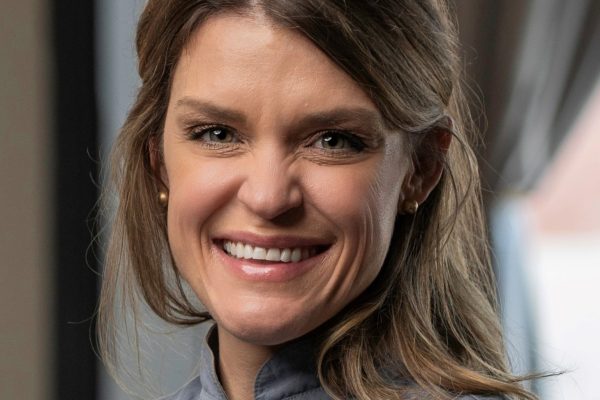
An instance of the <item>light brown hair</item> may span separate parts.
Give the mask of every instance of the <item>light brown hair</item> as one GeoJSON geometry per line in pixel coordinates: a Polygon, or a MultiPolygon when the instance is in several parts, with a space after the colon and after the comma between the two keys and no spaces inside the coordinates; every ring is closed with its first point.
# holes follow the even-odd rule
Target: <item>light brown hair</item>
{"type": "Polygon", "coordinates": [[[105,266],[99,314],[99,342],[106,362],[114,361],[114,313],[117,297],[124,305],[135,303],[140,296],[160,318],[178,325],[194,325],[211,317],[188,299],[169,252],[165,214],[157,200],[159,186],[151,167],[151,157],[160,157],[160,143],[174,70],[184,46],[195,29],[210,16],[222,12],[261,13],[274,23],[301,32],[356,81],[372,99],[391,128],[409,133],[415,160],[434,159],[445,164],[441,180],[415,216],[398,215],[387,259],[375,282],[326,326],[318,361],[318,374],[325,389],[336,398],[399,399],[410,397],[411,387],[394,386],[389,374],[408,377],[433,398],[449,398],[458,394],[502,394],[518,399],[535,399],[534,395],[522,388],[506,366],[501,329],[498,321],[496,296],[481,206],[477,162],[471,146],[475,138],[461,88],[461,74],[455,28],[448,5],[443,0],[280,0],[258,1],[234,0],[149,0],[141,16],[137,33],[137,49],[142,85],[113,151],[111,167],[118,200],[105,266]],[[454,138],[446,155],[434,153],[427,145],[426,137],[440,131],[451,131],[454,138]]]}

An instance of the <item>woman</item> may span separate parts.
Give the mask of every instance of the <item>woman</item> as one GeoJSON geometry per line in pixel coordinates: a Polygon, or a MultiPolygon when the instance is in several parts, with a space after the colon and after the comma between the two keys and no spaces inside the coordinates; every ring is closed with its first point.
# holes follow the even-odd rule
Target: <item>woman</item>
{"type": "Polygon", "coordinates": [[[112,164],[119,202],[107,259],[100,312],[100,341],[109,365],[115,355],[112,311],[119,287],[127,299],[134,299],[137,289],[154,312],[169,323],[188,325],[214,319],[215,325],[204,342],[202,374],[172,398],[284,399],[358,398],[362,399],[457,398],[474,399],[484,395],[534,399],[506,369],[480,205],[476,161],[469,147],[454,31],[446,4],[436,0],[340,1],[149,0],[138,25],[137,46],[142,86],[116,145],[112,164]],[[188,284],[207,311],[196,308],[183,287],[188,284]]]}

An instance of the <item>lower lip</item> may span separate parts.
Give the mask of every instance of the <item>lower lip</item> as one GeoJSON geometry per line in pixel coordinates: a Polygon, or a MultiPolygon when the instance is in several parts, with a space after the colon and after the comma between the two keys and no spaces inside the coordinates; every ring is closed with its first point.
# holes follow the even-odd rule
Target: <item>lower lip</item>
{"type": "Polygon", "coordinates": [[[230,256],[219,246],[213,243],[213,248],[226,266],[234,275],[245,280],[268,282],[283,282],[292,280],[306,273],[320,264],[328,250],[309,258],[298,262],[280,263],[272,262],[259,262],[248,259],[240,259],[230,256]]]}

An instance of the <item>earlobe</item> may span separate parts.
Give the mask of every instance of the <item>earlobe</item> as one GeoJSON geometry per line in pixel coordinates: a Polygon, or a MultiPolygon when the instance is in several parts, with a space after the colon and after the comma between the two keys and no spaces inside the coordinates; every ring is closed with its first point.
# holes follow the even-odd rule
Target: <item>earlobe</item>
{"type": "Polygon", "coordinates": [[[420,148],[416,151],[415,156],[412,161],[413,165],[410,172],[408,173],[402,186],[402,197],[398,204],[398,212],[401,214],[411,214],[416,212],[419,205],[426,201],[428,197],[440,181],[443,171],[445,163],[445,159],[451,143],[452,138],[452,134],[450,130],[440,128],[430,131],[420,144],[420,148]]]}

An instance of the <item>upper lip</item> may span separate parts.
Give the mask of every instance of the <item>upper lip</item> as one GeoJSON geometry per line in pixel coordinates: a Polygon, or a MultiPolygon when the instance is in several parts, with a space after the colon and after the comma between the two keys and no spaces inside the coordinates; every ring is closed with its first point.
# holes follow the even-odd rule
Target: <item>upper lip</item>
{"type": "Polygon", "coordinates": [[[328,246],[332,244],[334,240],[329,240],[325,238],[321,238],[309,236],[295,235],[261,235],[249,232],[231,232],[214,237],[216,240],[238,242],[250,245],[254,247],[275,248],[292,248],[318,246],[328,246]]]}

